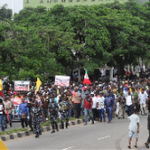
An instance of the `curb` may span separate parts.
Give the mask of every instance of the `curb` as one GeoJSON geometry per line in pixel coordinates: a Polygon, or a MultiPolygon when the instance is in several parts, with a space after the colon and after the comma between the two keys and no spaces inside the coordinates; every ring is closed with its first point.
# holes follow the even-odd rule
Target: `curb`
{"type": "MultiPolygon", "coordinates": [[[[30,136],[34,134],[32,131],[24,131],[26,132],[21,132],[15,133],[8,135],[3,135],[0,137],[2,141],[12,140],[15,139],[25,137],[30,136]]],[[[69,126],[74,126],[80,124],[84,122],[83,119],[79,119],[75,121],[69,121],[68,126],[71,127],[69,126]]],[[[41,132],[49,132],[51,130],[50,126],[45,126],[41,128],[41,132]]],[[[61,129],[61,124],[58,124],[58,129],[61,129]]]]}

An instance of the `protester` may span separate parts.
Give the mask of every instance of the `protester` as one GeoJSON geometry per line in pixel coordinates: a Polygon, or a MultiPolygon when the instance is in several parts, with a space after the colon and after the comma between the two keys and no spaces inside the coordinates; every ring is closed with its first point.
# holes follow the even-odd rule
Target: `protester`
{"type": "Polygon", "coordinates": [[[27,116],[29,116],[29,110],[27,106],[27,103],[25,102],[25,98],[20,99],[22,100],[22,102],[19,106],[18,115],[21,119],[21,122],[22,128],[27,127],[27,116]],[[25,122],[25,127],[24,125],[25,122]]]}
{"type": "Polygon", "coordinates": [[[94,124],[94,120],[92,112],[92,107],[93,103],[92,99],[89,94],[89,92],[86,92],[85,94],[86,96],[84,100],[84,108],[85,120],[85,124],[83,125],[87,125],[87,118],[88,114],[89,114],[91,121],[92,119],[92,124],[94,124]]]}
{"type": "Polygon", "coordinates": [[[141,112],[141,115],[146,115],[146,105],[147,95],[144,91],[144,89],[142,89],[141,93],[139,95],[139,100],[141,112]]]}
{"type": "Polygon", "coordinates": [[[106,123],[105,117],[104,104],[104,102],[105,98],[101,95],[103,94],[102,91],[99,93],[99,97],[97,98],[97,102],[96,106],[97,104],[97,109],[99,113],[99,118],[101,123],[103,118],[104,123],[105,121],[106,123]]]}
{"type": "Polygon", "coordinates": [[[42,107],[44,116],[47,120],[48,108],[49,102],[47,89],[46,88],[44,94],[43,92],[43,97],[41,101],[42,101],[42,107]]]}
{"type": "Polygon", "coordinates": [[[133,110],[133,114],[129,117],[128,117],[130,122],[129,129],[129,144],[128,148],[131,149],[131,143],[133,135],[135,134],[136,140],[134,147],[137,148],[137,144],[139,136],[139,130],[140,124],[140,120],[137,114],[136,115],[137,110],[135,107],[133,110]]]}
{"type": "Polygon", "coordinates": [[[6,130],[7,128],[7,121],[10,125],[10,128],[12,126],[11,119],[11,112],[12,114],[11,108],[12,108],[11,104],[9,100],[9,96],[7,96],[9,95],[5,96],[3,104],[4,104],[4,113],[5,111],[4,118],[4,123],[6,130]]]}
{"type": "Polygon", "coordinates": [[[125,99],[126,97],[126,111],[128,115],[128,116],[132,115],[132,111],[133,101],[132,96],[130,91],[128,89],[128,95],[126,95],[125,99]]]}
{"type": "Polygon", "coordinates": [[[148,104],[148,114],[147,123],[147,127],[149,134],[148,138],[145,144],[146,148],[149,148],[150,138],[150,98],[149,96],[147,100],[148,104]]]}
{"type": "Polygon", "coordinates": [[[81,111],[81,95],[78,91],[78,87],[75,87],[73,92],[73,96],[72,100],[74,104],[74,108],[75,118],[78,119],[79,119],[81,111]]]}
{"type": "Polygon", "coordinates": [[[0,97],[0,122],[1,130],[4,131],[5,131],[3,124],[4,112],[4,106],[3,101],[0,97]]]}
{"type": "Polygon", "coordinates": [[[110,95],[110,91],[109,91],[106,96],[106,97],[104,101],[104,106],[105,106],[108,118],[108,123],[111,123],[112,119],[112,117],[113,109],[115,105],[114,98],[110,95]]]}

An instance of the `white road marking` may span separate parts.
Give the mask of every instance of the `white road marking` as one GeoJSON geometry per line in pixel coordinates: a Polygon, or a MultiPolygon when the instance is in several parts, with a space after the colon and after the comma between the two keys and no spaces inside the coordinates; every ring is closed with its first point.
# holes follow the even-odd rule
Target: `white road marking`
{"type": "Polygon", "coordinates": [[[73,148],[73,147],[74,146],[63,149],[61,150],[67,150],[73,148]]]}
{"type": "Polygon", "coordinates": [[[110,137],[110,135],[105,136],[100,138],[98,138],[98,140],[102,140],[110,137]]]}

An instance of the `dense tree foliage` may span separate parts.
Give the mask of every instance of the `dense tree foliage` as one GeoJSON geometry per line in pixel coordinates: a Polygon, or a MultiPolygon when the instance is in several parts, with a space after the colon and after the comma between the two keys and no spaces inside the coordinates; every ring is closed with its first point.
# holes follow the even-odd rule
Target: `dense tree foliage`
{"type": "MultiPolygon", "coordinates": [[[[150,3],[145,4],[143,6],[135,2],[129,2],[122,4],[116,2],[112,4],[102,5],[64,7],[63,5],[57,5],[48,11],[44,7],[30,8],[26,8],[24,9],[14,16],[13,20],[5,20],[9,17],[3,15],[3,21],[0,22],[0,62],[1,76],[7,76],[11,79],[20,79],[40,77],[44,80],[50,75],[61,74],[69,74],[75,64],[79,66],[87,69],[92,72],[102,65],[114,66],[118,68],[120,75],[122,75],[124,66],[128,64],[135,64],[138,57],[145,58],[149,58],[150,56],[149,50],[150,46],[149,42],[150,38],[150,28],[149,24],[150,22],[149,18],[150,14],[150,3]]],[[[3,10],[3,14],[7,10],[3,10]]]]}

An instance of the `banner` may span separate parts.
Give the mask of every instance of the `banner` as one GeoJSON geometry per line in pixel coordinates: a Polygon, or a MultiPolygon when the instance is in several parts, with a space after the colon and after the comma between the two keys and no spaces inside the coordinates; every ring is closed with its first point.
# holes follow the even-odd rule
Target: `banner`
{"type": "Polygon", "coordinates": [[[12,109],[12,121],[20,121],[20,118],[18,118],[19,105],[21,104],[21,98],[13,98],[12,100],[14,107],[12,109]]]}
{"type": "Polygon", "coordinates": [[[68,87],[70,82],[70,76],[66,76],[56,75],[55,78],[55,85],[61,86],[65,86],[68,87]]]}
{"type": "Polygon", "coordinates": [[[15,91],[29,91],[30,89],[30,81],[15,81],[14,83],[14,87],[15,91]]]}

